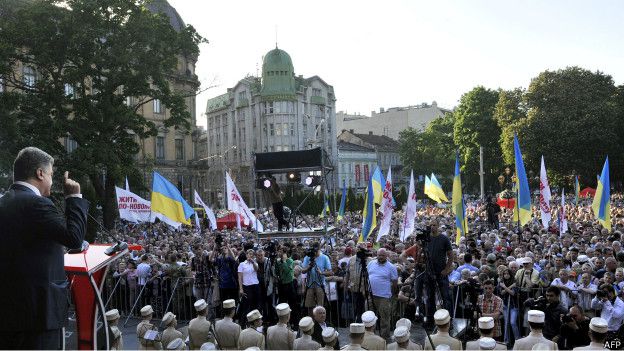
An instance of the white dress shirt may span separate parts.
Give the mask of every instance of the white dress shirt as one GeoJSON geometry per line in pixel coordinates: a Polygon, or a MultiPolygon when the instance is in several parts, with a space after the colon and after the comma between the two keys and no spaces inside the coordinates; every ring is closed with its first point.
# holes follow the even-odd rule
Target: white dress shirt
{"type": "Polygon", "coordinates": [[[613,305],[609,299],[605,302],[598,298],[599,297],[594,297],[592,301],[592,308],[597,310],[601,310],[600,317],[606,320],[608,324],[608,331],[617,331],[622,324],[624,320],[624,302],[617,296],[613,305]]]}

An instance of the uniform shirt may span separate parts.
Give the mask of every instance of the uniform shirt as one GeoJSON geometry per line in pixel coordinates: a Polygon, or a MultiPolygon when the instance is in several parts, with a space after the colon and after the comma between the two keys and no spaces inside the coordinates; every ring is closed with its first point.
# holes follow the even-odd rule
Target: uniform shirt
{"type": "MultiPolygon", "coordinates": [[[[467,342],[466,345],[466,351],[473,350],[481,350],[479,343],[480,338],[476,340],[467,342]]],[[[507,347],[503,344],[497,342],[495,348],[493,349],[498,350],[507,350],[507,347]]]]}
{"type": "Polygon", "coordinates": [[[238,269],[238,273],[242,273],[242,282],[244,286],[247,286],[259,284],[259,282],[256,271],[255,271],[253,263],[248,262],[250,261],[246,261],[239,264],[238,269]]]}
{"type": "Polygon", "coordinates": [[[398,274],[396,266],[388,261],[381,265],[376,259],[368,263],[367,267],[369,275],[369,280],[372,292],[373,295],[377,297],[390,298],[392,295],[392,282],[398,280],[398,274]]]}
{"type": "Polygon", "coordinates": [[[241,329],[240,325],[233,322],[232,318],[228,317],[224,317],[224,318],[215,322],[215,335],[218,344],[221,349],[235,349],[238,347],[237,343],[240,335],[241,329]]]}
{"type": "Polygon", "coordinates": [[[375,334],[374,332],[366,331],[361,346],[366,349],[369,350],[385,350],[386,346],[386,340],[381,337],[375,334]]]}
{"type": "Polygon", "coordinates": [[[312,341],[311,335],[302,334],[302,336],[301,337],[294,340],[293,347],[294,350],[317,350],[322,346],[317,342],[313,340],[312,341]]]}
{"type": "MultiPolygon", "coordinates": [[[[462,344],[460,340],[451,337],[448,332],[439,331],[435,334],[431,335],[431,337],[434,347],[444,344],[449,346],[451,350],[462,350],[462,344]]],[[[425,338],[425,342],[424,347],[425,350],[432,350],[431,345],[428,339],[429,338],[425,338]]]]}
{"type": "Polygon", "coordinates": [[[529,335],[523,338],[519,339],[514,343],[513,350],[531,350],[534,345],[540,343],[545,344],[549,346],[550,350],[558,350],[557,344],[547,339],[543,336],[541,332],[531,331],[529,335]]]}
{"type": "Polygon", "coordinates": [[[422,350],[422,347],[418,344],[413,343],[411,340],[410,340],[408,345],[404,348],[400,347],[399,346],[397,342],[392,343],[387,346],[387,350],[422,350]]]}
{"type": "Polygon", "coordinates": [[[576,347],[572,349],[573,351],[592,350],[606,350],[606,349],[602,343],[595,342],[591,342],[588,346],[580,347],[576,347]]]}
{"type": "Polygon", "coordinates": [[[198,316],[190,321],[188,327],[188,331],[191,349],[199,349],[203,343],[208,342],[215,342],[214,338],[210,330],[212,324],[207,320],[205,316],[198,316]]]}
{"type": "Polygon", "coordinates": [[[277,325],[269,327],[267,331],[266,341],[266,345],[268,350],[288,350],[293,349],[293,345],[294,341],[296,335],[295,332],[289,329],[286,324],[278,323],[277,325]]]}
{"type": "Polygon", "coordinates": [[[158,330],[154,325],[149,322],[151,321],[142,320],[137,326],[137,335],[139,342],[139,350],[162,350],[162,345],[160,341],[151,340],[147,340],[143,338],[147,331],[152,330],[158,330]]]}
{"type": "Polygon", "coordinates": [[[244,350],[250,347],[257,347],[261,349],[265,348],[264,336],[254,328],[249,327],[241,331],[238,341],[238,346],[239,350],[244,350]]]}
{"type": "Polygon", "coordinates": [[[162,345],[165,347],[172,341],[178,338],[184,339],[183,338],[183,334],[179,331],[177,330],[173,327],[168,327],[163,331],[162,335],[161,340],[162,345]]]}

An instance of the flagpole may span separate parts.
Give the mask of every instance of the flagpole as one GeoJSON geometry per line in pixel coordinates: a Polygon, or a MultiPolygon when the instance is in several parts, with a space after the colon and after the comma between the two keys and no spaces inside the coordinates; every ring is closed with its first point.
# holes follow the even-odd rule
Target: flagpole
{"type": "MultiPolygon", "coordinates": [[[[519,203],[519,184],[517,184],[516,189],[516,193],[515,191],[516,196],[516,200],[515,202],[517,218],[518,218],[517,223],[517,229],[519,232],[520,228],[520,222],[519,203]]],[[[517,175],[516,176],[517,178],[517,175]]]]}

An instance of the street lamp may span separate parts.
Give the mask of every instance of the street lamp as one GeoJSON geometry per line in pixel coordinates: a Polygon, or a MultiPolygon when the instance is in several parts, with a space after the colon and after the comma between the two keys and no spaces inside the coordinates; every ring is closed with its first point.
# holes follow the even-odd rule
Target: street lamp
{"type": "Polygon", "coordinates": [[[224,196],[222,197],[223,199],[223,206],[224,210],[226,208],[227,190],[227,184],[225,179],[226,177],[226,164],[225,159],[227,155],[227,154],[230,150],[237,149],[237,145],[232,145],[232,146],[226,149],[223,153],[206,157],[199,160],[200,161],[216,158],[220,158],[221,160],[221,164],[223,171],[223,187],[224,193],[223,191],[224,196]]]}

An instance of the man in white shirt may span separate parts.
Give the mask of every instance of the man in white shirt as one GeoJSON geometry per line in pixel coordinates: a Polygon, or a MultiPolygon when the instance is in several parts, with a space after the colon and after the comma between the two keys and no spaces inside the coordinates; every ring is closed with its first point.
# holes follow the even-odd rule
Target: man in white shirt
{"type": "Polygon", "coordinates": [[[559,272],[559,278],[555,278],[550,285],[559,287],[561,291],[560,296],[560,302],[564,308],[569,309],[573,305],[573,301],[577,299],[578,293],[575,283],[569,280],[569,272],[565,269],[561,269],[559,272]]]}
{"type": "Polygon", "coordinates": [[[390,327],[392,310],[391,297],[396,294],[398,283],[398,273],[396,267],[387,260],[387,253],[386,249],[382,248],[377,251],[377,259],[368,263],[367,268],[369,276],[369,280],[373,297],[373,305],[380,320],[381,331],[380,336],[386,339],[390,337],[390,327]]]}
{"type": "Polygon", "coordinates": [[[137,267],[136,271],[138,280],[137,285],[138,283],[138,291],[142,292],[140,296],[141,300],[141,305],[147,304],[147,300],[146,297],[149,293],[147,288],[143,289],[151,275],[151,267],[148,262],[149,257],[145,253],[141,258],[141,263],[137,267]]]}
{"type": "Polygon", "coordinates": [[[588,317],[592,317],[594,314],[591,307],[591,302],[593,298],[596,293],[598,288],[595,284],[591,283],[591,275],[588,273],[583,273],[580,281],[577,286],[578,292],[578,305],[582,307],[588,317]]]}
{"type": "Polygon", "coordinates": [[[624,320],[624,303],[620,298],[615,296],[615,291],[612,285],[606,284],[602,284],[596,296],[592,300],[591,306],[593,309],[600,310],[600,317],[608,322],[608,332],[617,332],[624,320]]]}

